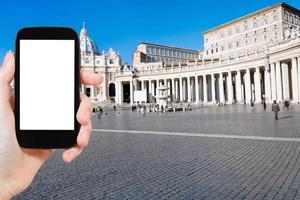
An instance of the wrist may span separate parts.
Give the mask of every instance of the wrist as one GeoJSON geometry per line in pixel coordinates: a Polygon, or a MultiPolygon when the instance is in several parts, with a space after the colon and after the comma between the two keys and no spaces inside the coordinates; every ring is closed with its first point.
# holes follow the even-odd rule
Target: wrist
{"type": "MultiPolygon", "coordinates": [[[[12,196],[9,192],[5,191],[2,189],[1,189],[0,194],[0,199],[3,200],[9,200],[13,197],[12,196]]],[[[2,188],[4,187],[2,187],[0,186],[2,188]]]]}
{"type": "Polygon", "coordinates": [[[3,180],[0,180],[0,189],[1,187],[0,194],[0,199],[3,200],[10,200],[13,196],[8,189],[6,184],[1,181],[3,180]]]}

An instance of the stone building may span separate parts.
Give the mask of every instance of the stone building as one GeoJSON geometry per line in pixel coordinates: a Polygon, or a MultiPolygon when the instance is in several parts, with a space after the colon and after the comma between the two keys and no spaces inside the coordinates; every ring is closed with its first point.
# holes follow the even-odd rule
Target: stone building
{"type": "Polygon", "coordinates": [[[108,102],[115,101],[116,92],[115,89],[116,80],[115,77],[118,71],[123,68],[122,63],[121,57],[119,53],[110,48],[108,52],[104,52],[100,53],[98,48],[95,42],[89,37],[85,24],[84,23],[80,33],[80,40],[81,62],[81,67],[87,70],[93,71],[101,74],[104,79],[101,85],[94,86],[90,85],[82,85],[82,90],[86,95],[92,99],[102,102],[108,102]]]}
{"type": "Polygon", "coordinates": [[[194,50],[180,48],[168,46],[152,44],[148,43],[141,43],[137,46],[137,50],[133,55],[133,65],[144,63],[158,62],[162,62],[166,65],[171,65],[175,63],[184,62],[195,59],[199,58],[199,52],[194,50]]]}
{"type": "Polygon", "coordinates": [[[148,97],[147,102],[151,102],[156,93],[156,88],[161,85],[169,85],[170,102],[176,102],[213,103],[217,102],[226,103],[248,103],[252,102],[259,103],[263,100],[270,103],[274,100],[282,101],[288,99],[297,104],[300,98],[300,10],[284,3],[280,3],[249,14],[208,30],[204,34],[204,49],[198,52],[191,50],[182,49],[185,53],[190,51],[192,56],[183,56],[177,53],[170,59],[166,52],[167,49],[175,50],[179,48],[143,43],[139,44],[133,56],[133,69],[125,71],[120,71],[115,74],[116,82],[116,103],[121,104],[128,102],[134,103],[133,95],[135,90],[146,90],[148,97]]]}
{"type": "Polygon", "coordinates": [[[90,39],[84,25],[80,34],[82,61],[82,67],[103,74],[104,82],[98,86],[84,86],[85,93],[92,98],[103,101],[112,101],[118,104],[134,103],[134,91],[141,90],[146,90],[148,103],[155,102],[156,88],[166,84],[169,88],[170,102],[213,103],[218,102],[225,103],[248,103],[252,102],[259,103],[264,100],[270,104],[273,100],[281,101],[288,99],[295,103],[300,102],[300,13],[298,9],[284,3],[279,3],[238,18],[204,32],[204,48],[199,51],[147,43],[140,43],[133,55],[133,66],[122,65],[120,55],[111,49],[107,52],[100,54],[96,44],[90,39]]]}

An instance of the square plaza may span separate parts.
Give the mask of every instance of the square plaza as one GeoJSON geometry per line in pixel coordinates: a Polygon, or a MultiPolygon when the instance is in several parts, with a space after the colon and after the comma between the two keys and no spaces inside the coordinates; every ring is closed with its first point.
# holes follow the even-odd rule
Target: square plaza
{"type": "Polygon", "coordinates": [[[14,199],[159,199],[299,199],[300,169],[300,105],[293,105],[289,110],[280,112],[278,121],[275,120],[269,106],[265,112],[260,104],[253,107],[241,105],[232,106],[195,108],[190,111],[180,112],[150,113],[142,114],[125,108],[114,111],[110,109],[104,109],[104,114],[100,120],[95,114],[93,118],[94,131],[89,146],[74,163],[66,166],[60,158],[61,154],[58,150],[43,167],[30,187],[14,199]]]}

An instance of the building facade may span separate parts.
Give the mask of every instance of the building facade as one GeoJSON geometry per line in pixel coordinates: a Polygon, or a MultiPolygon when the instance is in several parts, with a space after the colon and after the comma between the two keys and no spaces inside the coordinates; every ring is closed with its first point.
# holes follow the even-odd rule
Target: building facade
{"type": "Polygon", "coordinates": [[[217,102],[226,103],[259,103],[264,100],[270,104],[273,100],[279,101],[290,100],[294,103],[299,103],[300,99],[300,11],[284,3],[280,3],[249,14],[216,27],[204,33],[204,45],[203,50],[197,51],[145,43],[139,44],[133,56],[133,67],[126,70],[120,69],[114,73],[116,93],[115,100],[117,104],[134,103],[134,90],[146,90],[148,103],[155,102],[156,88],[162,85],[169,86],[170,102],[213,103],[217,102]],[[187,56],[187,51],[192,56],[187,56]],[[171,49],[173,53],[169,54],[171,49]]]}
{"type": "Polygon", "coordinates": [[[120,57],[119,53],[110,48],[108,52],[103,51],[101,54],[95,42],[89,37],[85,24],[84,23],[80,33],[80,40],[81,62],[81,67],[87,70],[99,73],[103,76],[103,82],[99,85],[96,86],[92,85],[82,85],[82,91],[89,97],[93,100],[101,102],[111,102],[115,101],[116,95],[115,84],[116,86],[116,75],[118,71],[124,68],[122,64],[121,55],[120,57]]]}
{"type": "Polygon", "coordinates": [[[168,46],[152,44],[148,43],[140,43],[137,47],[137,51],[133,53],[133,65],[136,65],[144,63],[161,62],[168,66],[169,65],[177,64],[180,62],[185,62],[189,60],[199,59],[199,52],[194,50],[180,48],[168,46]]]}

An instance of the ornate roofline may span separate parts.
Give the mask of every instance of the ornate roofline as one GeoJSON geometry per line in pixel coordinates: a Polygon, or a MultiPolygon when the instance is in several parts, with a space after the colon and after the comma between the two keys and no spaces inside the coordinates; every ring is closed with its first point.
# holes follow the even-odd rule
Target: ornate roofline
{"type": "Polygon", "coordinates": [[[203,34],[207,34],[211,32],[215,31],[222,28],[235,23],[237,22],[251,17],[265,12],[275,8],[278,7],[285,7],[293,10],[300,13],[300,10],[285,3],[281,2],[273,6],[269,6],[254,12],[251,12],[251,13],[235,19],[220,25],[210,29],[204,32],[203,33],[203,34]]]}

